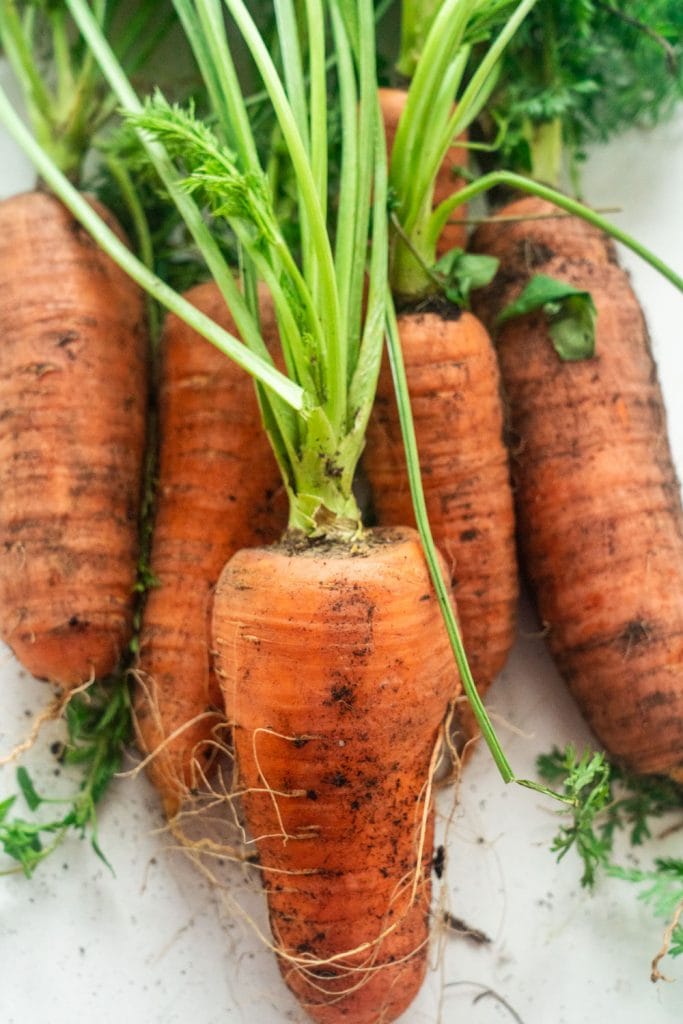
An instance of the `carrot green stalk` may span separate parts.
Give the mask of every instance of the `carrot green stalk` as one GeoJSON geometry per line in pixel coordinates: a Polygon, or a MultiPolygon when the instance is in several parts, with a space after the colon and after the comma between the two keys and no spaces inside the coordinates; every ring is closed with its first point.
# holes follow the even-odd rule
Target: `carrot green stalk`
{"type": "Polygon", "coordinates": [[[429,232],[432,237],[437,237],[442,224],[446,222],[452,211],[462,203],[468,203],[474,198],[499,186],[503,186],[536,196],[600,229],[616,241],[627,247],[656,270],[679,290],[683,292],[683,277],[637,239],[585,204],[551,187],[516,173],[505,171],[495,171],[480,177],[440,205],[432,215],[429,232]]]}
{"type": "Polygon", "coordinates": [[[220,328],[179,296],[130,252],[117,236],[93,211],[88,203],[68,181],[34,139],[18,117],[4,90],[0,89],[0,115],[6,128],[32,160],[46,182],[79,222],[84,226],[107,255],[161,304],[176,314],[242,367],[282,396],[283,400],[301,408],[303,401],[300,388],[240,343],[239,339],[220,328]]]}

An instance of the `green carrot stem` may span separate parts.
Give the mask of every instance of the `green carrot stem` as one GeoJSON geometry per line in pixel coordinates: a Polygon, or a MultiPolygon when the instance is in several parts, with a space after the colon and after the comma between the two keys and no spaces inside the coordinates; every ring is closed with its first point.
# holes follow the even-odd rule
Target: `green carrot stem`
{"type": "Polygon", "coordinates": [[[481,177],[474,182],[461,189],[438,206],[430,219],[429,230],[434,238],[438,238],[453,210],[484,192],[498,186],[502,185],[535,195],[550,202],[571,214],[579,217],[597,227],[634,252],[671,282],[678,290],[683,291],[683,278],[667,264],[640,242],[589,207],[555,189],[512,172],[502,171],[495,171],[481,177]]]}
{"type": "MultiPolygon", "coordinates": [[[[147,219],[141,202],[135,189],[130,175],[123,161],[109,153],[105,158],[106,164],[120,191],[131,218],[142,263],[151,271],[154,265],[154,258],[153,247],[147,219]]],[[[160,331],[160,320],[158,306],[147,292],[147,315],[150,337],[155,348],[158,342],[160,331]]]]}
{"type": "Polygon", "coordinates": [[[302,410],[304,406],[302,389],[243,345],[237,338],[221,328],[175,292],[147,268],[107,226],[43,151],[16,114],[4,90],[0,86],[0,120],[15,140],[29,157],[52,190],[107,254],[128,274],[161,303],[181,318],[294,409],[302,410]]]}

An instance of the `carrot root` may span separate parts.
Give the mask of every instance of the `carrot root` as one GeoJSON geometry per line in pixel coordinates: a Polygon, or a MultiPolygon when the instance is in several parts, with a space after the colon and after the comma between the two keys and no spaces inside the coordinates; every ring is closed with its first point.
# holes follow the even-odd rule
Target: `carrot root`
{"type": "Polygon", "coordinates": [[[0,301],[0,521],[0,633],[29,672],[67,689],[113,671],[131,637],[138,552],[138,515],[142,478],[147,392],[147,357],[144,302],[139,288],[101,252],[57,199],[44,192],[18,195],[0,204],[0,264],[4,270],[0,301]]]}
{"type": "MultiPolygon", "coordinates": [[[[534,314],[503,324],[496,340],[516,444],[513,471],[522,557],[551,650],[586,718],[612,757],[638,773],[667,773],[680,778],[683,759],[683,515],[678,484],[667,439],[665,412],[642,312],[625,273],[614,262],[611,247],[589,230],[593,262],[583,257],[575,238],[585,231],[564,220],[553,224],[553,240],[539,248],[535,240],[537,224],[515,225],[516,237],[501,281],[480,293],[476,307],[491,324],[500,308],[517,296],[529,278],[529,268],[521,253],[536,246],[536,270],[591,292],[598,311],[595,357],[564,363],[553,349],[542,313],[534,314]]],[[[499,227],[500,239],[490,243],[496,225],[487,225],[474,235],[475,249],[500,252],[509,248],[508,227],[499,227]]]]}
{"type": "MultiPolygon", "coordinates": [[[[168,316],[161,343],[162,364],[159,400],[159,454],[157,496],[150,566],[157,583],[149,590],[143,615],[135,706],[136,735],[142,751],[151,756],[147,772],[161,795],[167,817],[174,817],[199,783],[216,751],[216,729],[225,736],[221,694],[212,666],[209,632],[213,588],[227,559],[240,547],[275,541],[286,523],[286,503],[281,478],[262,426],[253,384],[248,376],[176,316],[168,316]]],[[[236,328],[216,285],[212,282],[194,287],[186,296],[199,309],[233,332],[236,328]]],[[[261,316],[265,336],[273,338],[276,331],[272,308],[262,295],[261,316]]]]}
{"type": "Polygon", "coordinates": [[[348,1019],[360,1024],[393,1021],[414,998],[426,970],[433,821],[430,781],[447,707],[459,690],[448,642],[415,531],[378,531],[351,553],[341,546],[242,550],[227,564],[217,587],[214,609],[214,634],[228,720],[232,726],[246,819],[257,848],[268,898],[271,927],[285,981],[314,1020],[329,1024],[348,1019]]]}

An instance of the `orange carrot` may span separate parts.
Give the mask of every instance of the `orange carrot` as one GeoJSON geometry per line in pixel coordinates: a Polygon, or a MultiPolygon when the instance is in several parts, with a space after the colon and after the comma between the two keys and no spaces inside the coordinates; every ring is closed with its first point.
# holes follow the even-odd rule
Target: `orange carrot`
{"type": "MultiPolygon", "coordinates": [[[[529,253],[535,253],[532,269],[590,291],[598,311],[595,357],[575,362],[562,361],[553,349],[543,315],[538,313],[504,323],[496,338],[515,440],[514,477],[522,558],[552,652],[585,716],[612,757],[636,772],[683,776],[683,517],[678,486],[666,435],[665,414],[643,316],[626,274],[613,261],[612,248],[593,229],[579,228],[573,220],[484,225],[474,236],[474,248],[506,256],[502,282],[483,290],[476,306],[491,326],[499,310],[518,295],[530,277],[529,253]],[[578,243],[579,234],[588,237],[587,250],[578,243]],[[514,229],[514,243],[505,237],[514,229]]],[[[529,209],[532,204],[522,201],[513,210],[529,209]]]]}
{"type": "Polygon", "coordinates": [[[350,551],[348,542],[315,544],[286,537],[278,546],[239,551],[226,566],[215,593],[214,634],[228,720],[232,726],[247,819],[258,850],[281,973],[312,1019],[329,1024],[344,1020],[360,1024],[393,1021],[414,998],[426,969],[432,839],[432,806],[429,782],[442,722],[458,687],[449,644],[415,530],[371,531],[350,551]]]}
{"type": "MultiPolygon", "coordinates": [[[[578,217],[569,215],[549,202],[533,195],[516,199],[499,209],[492,220],[481,224],[473,235],[471,248],[497,258],[501,264],[498,274],[486,292],[478,292],[480,297],[493,295],[512,281],[517,282],[524,277],[528,279],[534,273],[545,273],[544,264],[555,258],[565,258],[585,265],[617,263],[616,251],[612,240],[596,227],[578,217]]],[[[486,298],[485,305],[492,300],[486,298]]]]}
{"type": "MultiPolygon", "coordinates": [[[[498,367],[490,337],[480,321],[471,314],[450,307],[450,316],[436,304],[433,312],[405,312],[397,319],[409,387],[429,519],[435,541],[446,559],[457,604],[465,648],[476,685],[482,696],[503,666],[514,640],[518,591],[513,504],[506,447],[503,438],[503,414],[498,367]]],[[[380,378],[376,401],[368,430],[364,466],[372,489],[375,512],[381,525],[414,524],[414,518],[390,369],[385,361],[380,378]]],[[[456,714],[459,744],[478,734],[477,722],[465,703],[456,714]]]]}
{"type": "MultiPolygon", "coordinates": [[[[463,186],[464,182],[457,174],[457,169],[468,164],[468,151],[463,145],[454,144],[449,150],[440,168],[434,183],[433,205],[436,206],[463,186]]],[[[395,88],[381,88],[378,93],[385,127],[388,154],[390,155],[399,120],[404,109],[408,92],[395,88]]],[[[467,229],[465,224],[455,222],[455,217],[453,223],[447,223],[437,242],[437,257],[454,248],[464,248],[467,240],[467,229]]],[[[459,206],[457,212],[458,221],[466,217],[466,206],[459,206]]],[[[463,132],[458,138],[459,143],[467,143],[467,133],[463,132]]]]}
{"type": "MultiPolygon", "coordinates": [[[[208,629],[212,589],[227,559],[239,548],[274,541],[286,525],[286,502],[281,476],[262,427],[253,384],[247,375],[176,316],[168,315],[161,344],[162,365],[159,401],[159,453],[157,502],[150,565],[157,582],[148,593],[142,624],[135,715],[137,737],[141,749],[152,756],[148,773],[162,797],[166,815],[174,817],[188,791],[201,781],[202,772],[216,745],[215,731],[224,722],[221,694],[211,666],[208,629]]],[[[233,333],[237,330],[217,287],[212,282],[194,287],[186,296],[196,307],[233,333]]],[[[262,330],[267,339],[278,333],[271,307],[264,294],[261,303],[262,330]]]]}
{"type": "MultiPolygon", "coordinates": [[[[4,540],[0,555],[0,633],[26,668],[36,676],[68,688],[112,671],[130,639],[138,550],[138,518],[145,433],[147,362],[144,305],[141,291],[95,244],[57,199],[43,192],[16,195],[0,204],[0,264],[4,270],[0,302],[0,531],[4,540]]],[[[111,217],[98,205],[97,210],[114,227],[111,217]]]]}

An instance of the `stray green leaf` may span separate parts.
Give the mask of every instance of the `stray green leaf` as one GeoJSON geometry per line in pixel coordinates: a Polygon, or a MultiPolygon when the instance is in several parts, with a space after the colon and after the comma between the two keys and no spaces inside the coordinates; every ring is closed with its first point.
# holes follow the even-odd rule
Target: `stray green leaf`
{"type": "Polygon", "coordinates": [[[13,795],[0,802],[0,823],[2,823],[16,800],[16,796],[13,795]]]}
{"type": "Polygon", "coordinates": [[[469,308],[469,298],[471,290],[483,287],[492,281],[498,269],[499,260],[489,255],[468,253],[460,248],[454,248],[441,257],[432,270],[442,279],[443,290],[449,301],[461,308],[469,308]]]}
{"type": "Polygon", "coordinates": [[[595,352],[595,325],[597,317],[597,311],[590,292],[579,290],[568,284],[545,275],[535,275],[516,300],[504,308],[498,316],[497,323],[501,324],[515,317],[542,310],[547,317],[549,331],[554,348],[563,361],[575,361],[591,358],[595,352]]]}
{"type": "Polygon", "coordinates": [[[541,774],[546,770],[551,781],[556,782],[560,777],[564,776],[564,793],[573,802],[571,823],[561,827],[553,842],[552,851],[556,853],[559,862],[573,846],[581,858],[584,866],[582,885],[589,887],[593,885],[597,868],[605,862],[610,849],[609,841],[596,832],[595,820],[611,798],[610,779],[610,768],[602,753],[584,752],[579,759],[573,746],[569,745],[561,755],[555,750],[553,765],[546,759],[539,758],[541,774]]]}
{"type": "Polygon", "coordinates": [[[43,801],[36,791],[32,781],[26,768],[22,766],[17,769],[16,777],[17,781],[25,800],[31,811],[35,811],[43,801]]]}

